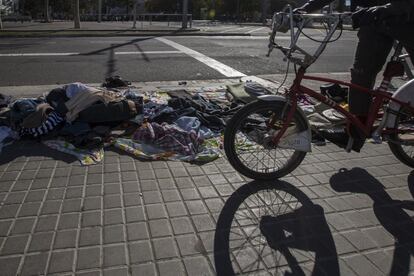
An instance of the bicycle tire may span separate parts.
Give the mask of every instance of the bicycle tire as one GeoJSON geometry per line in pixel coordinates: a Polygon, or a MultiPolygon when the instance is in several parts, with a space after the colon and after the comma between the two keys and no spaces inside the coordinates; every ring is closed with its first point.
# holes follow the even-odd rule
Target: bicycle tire
{"type": "MultiPolygon", "coordinates": [[[[404,164],[410,167],[414,168],[414,140],[413,141],[412,150],[412,154],[408,154],[405,147],[401,143],[405,141],[400,137],[399,137],[397,133],[394,133],[390,135],[390,139],[388,142],[389,147],[394,156],[400,161],[404,164]]],[[[410,115],[410,117],[406,119],[407,115],[401,109],[396,118],[395,128],[399,129],[402,122],[408,122],[406,121],[412,122],[413,131],[412,136],[414,138],[414,114],[410,115]]]]}
{"type": "MultiPolygon", "coordinates": [[[[265,172],[256,170],[250,166],[244,164],[236,150],[236,135],[243,122],[252,114],[267,111],[271,111],[275,114],[280,115],[286,103],[281,101],[267,101],[259,100],[248,104],[238,111],[227,123],[224,135],[224,148],[227,158],[230,163],[239,173],[252,179],[263,180],[277,179],[288,174],[298,167],[305,157],[306,156],[306,152],[295,150],[293,154],[281,168],[271,172],[265,171],[265,172]]],[[[295,124],[299,131],[304,131],[309,127],[303,114],[297,110],[294,115],[293,122],[295,124]]]]}

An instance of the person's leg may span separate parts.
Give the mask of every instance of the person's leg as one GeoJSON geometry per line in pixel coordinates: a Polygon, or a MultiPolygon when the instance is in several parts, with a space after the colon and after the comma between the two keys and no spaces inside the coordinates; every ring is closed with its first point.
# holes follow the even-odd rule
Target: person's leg
{"type": "MultiPolygon", "coordinates": [[[[351,70],[351,83],[371,89],[374,85],[377,74],[381,70],[392,47],[393,43],[393,39],[387,35],[378,31],[374,26],[362,26],[358,33],[359,41],[357,46],[353,68],[351,70]]],[[[358,116],[361,121],[365,121],[368,113],[371,100],[370,95],[351,88],[349,94],[349,106],[350,112],[358,116]]],[[[346,129],[339,130],[328,130],[320,132],[323,137],[341,147],[347,147],[349,137],[346,129]]],[[[358,132],[356,128],[350,125],[349,130],[353,140],[352,149],[359,152],[365,142],[365,137],[358,132]]]]}
{"type": "MultiPolygon", "coordinates": [[[[358,33],[359,40],[356,51],[353,68],[351,70],[351,83],[372,89],[375,84],[375,80],[377,75],[384,65],[388,55],[392,48],[394,39],[386,34],[379,31],[376,26],[362,26],[358,33]]],[[[350,89],[349,98],[349,104],[350,112],[358,116],[365,117],[368,113],[371,100],[371,96],[367,94],[354,89],[350,89]]]]}
{"type": "Polygon", "coordinates": [[[414,38],[413,34],[414,26],[414,22],[410,23],[402,22],[397,19],[395,20],[390,20],[384,23],[381,29],[381,31],[385,33],[389,36],[401,42],[407,51],[410,56],[412,62],[414,65],[414,38]]]}

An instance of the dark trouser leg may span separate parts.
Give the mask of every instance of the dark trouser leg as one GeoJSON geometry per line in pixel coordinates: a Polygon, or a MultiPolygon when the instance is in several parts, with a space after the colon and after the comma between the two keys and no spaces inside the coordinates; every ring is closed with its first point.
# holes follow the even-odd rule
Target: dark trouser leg
{"type": "Polygon", "coordinates": [[[394,21],[393,20],[389,20],[382,25],[381,26],[380,30],[385,33],[389,36],[401,42],[407,51],[410,56],[412,62],[414,65],[414,38],[413,34],[414,26],[414,22],[410,23],[399,22],[398,19],[394,21]]]}
{"type": "MultiPolygon", "coordinates": [[[[351,70],[351,75],[352,83],[371,89],[375,84],[375,80],[377,75],[382,68],[392,47],[394,39],[380,31],[379,33],[378,28],[372,26],[362,26],[358,33],[359,40],[355,56],[354,64],[351,70]]],[[[350,89],[349,100],[349,104],[350,112],[359,116],[366,116],[368,113],[371,100],[371,96],[367,94],[354,89],[350,89]]]]}

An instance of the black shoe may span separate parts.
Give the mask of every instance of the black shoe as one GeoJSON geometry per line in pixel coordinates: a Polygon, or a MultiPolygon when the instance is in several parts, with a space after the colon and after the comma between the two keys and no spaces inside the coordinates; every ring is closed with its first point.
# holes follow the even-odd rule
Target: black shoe
{"type": "MultiPolygon", "coordinates": [[[[324,129],[319,131],[319,134],[327,140],[342,148],[346,149],[350,137],[346,131],[345,128],[334,128],[330,129],[324,129]]],[[[359,152],[363,145],[365,141],[365,139],[357,137],[355,137],[352,146],[352,150],[359,152]]]]}
{"type": "Polygon", "coordinates": [[[318,146],[322,146],[326,145],[326,143],[325,138],[320,135],[316,132],[312,130],[312,138],[311,142],[315,145],[318,146]]]}

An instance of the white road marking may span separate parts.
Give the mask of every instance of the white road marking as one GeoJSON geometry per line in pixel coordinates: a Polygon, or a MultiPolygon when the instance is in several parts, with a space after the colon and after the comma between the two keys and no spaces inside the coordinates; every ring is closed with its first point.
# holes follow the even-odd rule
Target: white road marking
{"type": "Polygon", "coordinates": [[[224,33],[236,31],[242,30],[248,28],[246,27],[242,27],[240,28],[234,28],[219,32],[220,33],[224,33]]]}
{"type": "Polygon", "coordinates": [[[142,51],[144,52],[137,51],[134,51],[130,52],[115,52],[115,55],[131,55],[148,54],[184,54],[180,51],[142,51]]]}
{"type": "Polygon", "coordinates": [[[246,76],[245,74],[238,71],[222,63],[203,54],[182,45],[167,39],[158,37],[156,39],[182,52],[192,57],[201,62],[214,69],[222,74],[227,77],[241,77],[246,76]]]}
{"type": "Polygon", "coordinates": [[[79,53],[12,53],[8,54],[0,54],[0,57],[14,57],[31,56],[75,56],[81,54],[79,53]]]}
{"type": "MultiPolygon", "coordinates": [[[[19,57],[34,56],[32,57],[39,56],[78,56],[83,54],[78,52],[79,53],[16,53],[4,54],[0,54],[0,57],[19,57]]],[[[160,54],[182,54],[182,52],[180,51],[132,51],[128,52],[115,52],[115,55],[141,55],[160,54]]]]}
{"type": "Polygon", "coordinates": [[[263,29],[267,28],[269,27],[259,27],[261,28],[254,29],[247,32],[245,33],[248,34],[252,33],[258,31],[259,31],[263,29]]]}
{"type": "Polygon", "coordinates": [[[105,41],[89,41],[90,44],[118,44],[129,43],[131,42],[126,40],[124,41],[109,40],[105,41]]]}

